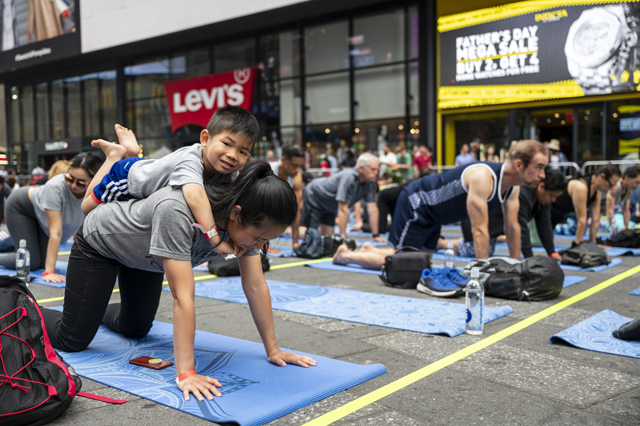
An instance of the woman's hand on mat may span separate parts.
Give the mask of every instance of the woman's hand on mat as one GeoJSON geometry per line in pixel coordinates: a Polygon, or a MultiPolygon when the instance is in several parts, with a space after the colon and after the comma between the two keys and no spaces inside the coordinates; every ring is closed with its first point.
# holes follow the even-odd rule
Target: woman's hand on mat
{"type": "Polygon", "coordinates": [[[285,352],[279,349],[275,349],[268,356],[268,361],[278,365],[284,367],[288,364],[295,364],[306,368],[310,366],[316,366],[317,362],[313,359],[307,356],[299,355],[288,352],[285,352]]]}
{"type": "Polygon", "coordinates": [[[197,400],[202,401],[204,400],[203,395],[209,400],[213,400],[213,396],[222,397],[221,392],[216,388],[221,388],[222,386],[217,379],[210,377],[197,374],[185,379],[179,382],[178,386],[180,390],[182,390],[186,401],[190,400],[190,393],[193,393],[197,400]]]}
{"type": "Polygon", "coordinates": [[[42,277],[45,282],[50,283],[61,283],[66,281],[66,280],[65,276],[57,274],[49,274],[42,277]]]}
{"type": "Polygon", "coordinates": [[[562,261],[562,256],[558,253],[553,253],[550,257],[554,259],[554,260],[561,261],[562,261]]]}

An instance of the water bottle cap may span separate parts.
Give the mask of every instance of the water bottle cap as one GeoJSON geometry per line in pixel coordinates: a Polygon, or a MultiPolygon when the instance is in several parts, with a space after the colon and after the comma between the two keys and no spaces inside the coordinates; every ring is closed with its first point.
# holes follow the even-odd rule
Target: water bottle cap
{"type": "Polygon", "coordinates": [[[453,249],[454,248],[454,244],[453,240],[449,240],[447,244],[447,248],[449,249],[453,249]]]}
{"type": "Polygon", "coordinates": [[[471,275],[470,275],[472,279],[479,278],[479,268],[477,267],[472,267],[471,270],[471,275]]]}
{"type": "Polygon", "coordinates": [[[19,242],[19,247],[22,248],[26,248],[27,244],[26,240],[25,239],[21,239],[19,242]]]}

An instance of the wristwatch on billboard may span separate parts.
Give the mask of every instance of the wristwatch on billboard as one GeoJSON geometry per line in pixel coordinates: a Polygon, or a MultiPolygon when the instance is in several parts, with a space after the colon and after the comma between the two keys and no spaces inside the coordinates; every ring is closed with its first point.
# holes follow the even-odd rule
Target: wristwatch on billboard
{"type": "Polygon", "coordinates": [[[638,34],[634,30],[638,25],[638,16],[635,9],[630,9],[620,5],[596,7],[583,11],[579,18],[570,27],[565,46],[565,53],[567,60],[569,73],[582,88],[585,95],[607,94],[616,91],[623,91],[634,90],[633,76],[627,76],[628,80],[623,83],[620,78],[629,63],[630,53],[635,57],[635,51],[638,40],[638,34]]]}

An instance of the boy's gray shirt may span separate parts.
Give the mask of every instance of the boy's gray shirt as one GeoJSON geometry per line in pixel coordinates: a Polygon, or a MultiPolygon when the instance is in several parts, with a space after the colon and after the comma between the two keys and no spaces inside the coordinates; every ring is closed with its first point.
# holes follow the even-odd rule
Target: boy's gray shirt
{"type": "Polygon", "coordinates": [[[32,201],[38,222],[48,237],[50,232],[45,210],[60,211],[62,218],[62,235],[61,242],[64,243],[71,237],[82,224],[85,217],[81,209],[83,198],[76,198],[73,194],[69,186],[64,179],[64,175],[60,174],[48,180],[46,184],[35,189],[32,193],[32,201]]]}
{"type": "MultiPolygon", "coordinates": [[[[201,144],[197,143],[193,145],[181,148],[157,160],[150,159],[136,162],[131,167],[128,177],[128,185],[129,193],[136,199],[146,198],[160,189],[166,187],[180,187],[189,183],[203,184],[204,166],[202,155],[203,148],[201,144]]],[[[221,175],[221,183],[230,183],[237,173],[232,173],[227,175],[221,175]]]]}
{"type": "Polygon", "coordinates": [[[338,209],[338,202],[342,202],[348,204],[350,208],[357,202],[364,198],[366,202],[375,202],[376,182],[366,182],[362,184],[359,181],[359,174],[355,168],[349,168],[335,174],[328,178],[320,178],[312,180],[305,189],[309,201],[314,207],[323,209],[335,213],[338,209]]]}
{"type": "MultiPolygon", "coordinates": [[[[217,256],[203,233],[191,225],[196,221],[185,200],[181,189],[168,187],[157,191],[147,198],[140,200],[121,201],[101,204],[87,216],[83,226],[83,238],[103,256],[113,259],[130,268],[155,272],[164,272],[162,257],[191,262],[192,266],[196,266],[217,256]]],[[[260,250],[247,250],[246,255],[258,255],[260,250]]],[[[224,233],[223,238],[229,240],[229,233],[224,233]]]]}

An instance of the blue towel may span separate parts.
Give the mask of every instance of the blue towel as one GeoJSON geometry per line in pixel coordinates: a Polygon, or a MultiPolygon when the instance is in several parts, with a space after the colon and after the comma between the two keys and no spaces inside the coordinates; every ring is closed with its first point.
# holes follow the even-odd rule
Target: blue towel
{"type": "Polygon", "coordinates": [[[640,358],[640,341],[627,341],[615,338],[611,333],[626,323],[633,320],[618,314],[610,310],[605,310],[551,337],[550,343],[556,343],[560,341],[564,341],[579,348],[599,352],[636,358],[640,358]]]}
{"type": "Polygon", "coordinates": [[[622,262],[622,260],[618,258],[613,258],[608,265],[603,265],[595,267],[587,268],[582,268],[578,266],[568,265],[560,265],[563,270],[578,271],[583,271],[598,272],[613,267],[620,265],[622,262]]]}
{"type": "Polygon", "coordinates": [[[381,364],[359,365],[314,355],[309,355],[317,361],[318,366],[306,368],[291,365],[279,367],[268,362],[261,344],[196,330],[195,345],[195,367],[197,372],[218,379],[222,385],[222,397],[200,402],[192,394],[189,401],[184,400],[183,393],[175,384],[176,371],[174,366],[161,370],[154,370],[129,364],[128,360],[141,356],[150,356],[174,362],[173,347],[173,325],[155,321],[148,337],[137,339],[128,339],[102,326],[86,351],[72,353],[61,352],[64,358],[81,376],[213,422],[235,422],[243,426],[261,425],[375,377],[386,372],[386,368],[381,364]]]}
{"type": "MultiPolygon", "coordinates": [[[[272,306],[275,309],[329,318],[371,325],[432,334],[446,334],[452,337],[464,333],[465,328],[464,321],[466,309],[464,303],[457,303],[396,296],[342,289],[267,280],[270,289],[272,306]]],[[[239,276],[228,279],[218,279],[196,283],[196,296],[243,304],[247,304],[239,276]]],[[[508,306],[485,307],[485,324],[513,312],[512,308],[508,306]]]]}
{"type": "Polygon", "coordinates": [[[586,277],[578,276],[565,275],[564,279],[563,288],[567,288],[568,287],[581,282],[587,279],[586,277]]]}
{"type": "Polygon", "coordinates": [[[636,295],[640,296],[640,288],[639,288],[635,290],[630,293],[630,295],[636,295]]]}

